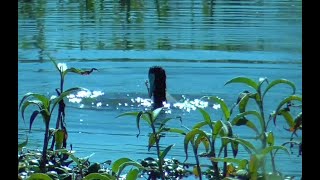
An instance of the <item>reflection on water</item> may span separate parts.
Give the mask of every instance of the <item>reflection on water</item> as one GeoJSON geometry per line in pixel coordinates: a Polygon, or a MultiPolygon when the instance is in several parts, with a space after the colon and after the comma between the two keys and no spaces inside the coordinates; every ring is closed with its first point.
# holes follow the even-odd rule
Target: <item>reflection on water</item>
{"type": "MultiPolygon", "coordinates": [[[[137,159],[154,155],[154,151],[147,152],[148,129],[146,124],[141,125],[142,133],[137,140],[136,119],[127,117],[115,118],[121,113],[128,111],[139,111],[148,109],[151,103],[144,85],[149,67],[159,64],[166,69],[168,90],[176,101],[169,101],[166,106],[170,111],[165,116],[172,117],[181,116],[185,126],[191,127],[202,119],[201,114],[194,108],[201,106],[210,111],[212,119],[219,120],[222,116],[218,107],[199,98],[206,95],[220,96],[230,106],[234,103],[239,92],[244,91],[243,86],[224,86],[225,82],[236,76],[247,76],[256,80],[264,76],[271,80],[282,78],[292,80],[296,84],[298,95],[302,92],[301,52],[302,48],[301,29],[302,0],[216,0],[155,0],[151,1],[131,0],[18,0],[18,84],[18,95],[19,101],[27,91],[41,93],[49,96],[55,94],[55,89],[58,85],[58,74],[45,54],[48,53],[59,61],[67,63],[68,67],[87,68],[96,68],[100,71],[85,77],[74,75],[67,76],[65,84],[69,87],[86,87],[88,91],[70,95],[66,110],[69,141],[80,156],[87,156],[94,152],[93,161],[102,162],[109,159],[127,156],[137,159]]],[[[285,174],[301,177],[301,158],[294,154],[289,157],[280,151],[277,156],[277,168],[285,174]]],[[[267,95],[265,105],[266,113],[273,112],[277,102],[290,92],[288,87],[281,86],[267,95]]],[[[184,155],[181,136],[169,135],[162,140],[163,145],[176,144],[168,156],[184,160],[184,155]]],[[[43,123],[38,119],[34,122],[29,145],[40,149],[43,141],[43,123]]],[[[277,136],[277,145],[289,140],[289,134],[282,129],[287,124],[280,120],[278,126],[271,129],[277,136]]],[[[254,141],[253,132],[235,126],[235,133],[244,138],[254,141]]],[[[19,112],[19,140],[25,138],[28,122],[24,125],[19,112]]],[[[248,154],[244,150],[239,152],[239,158],[248,158],[248,154]]],[[[180,123],[174,121],[167,126],[181,128],[180,123]]],[[[31,113],[28,108],[25,114],[31,113]]]]}
{"type": "Polygon", "coordinates": [[[18,44],[19,50],[28,49],[41,49],[54,52],[60,49],[69,50],[73,49],[80,50],[94,49],[101,50],[131,50],[160,49],[164,50],[181,49],[221,50],[226,51],[262,51],[301,52],[301,0],[288,1],[284,0],[278,1],[235,1],[231,0],[223,1],[218,0],[188,1],[174,1],[158,0],[152,1],[130,0],[119,1],[115,0],[111,2],[102,0],[70,1],[57,1],[35,0],[33,1],[19,1],[18,6],[19,24],[18,22],[19,40],[18,44]]]}

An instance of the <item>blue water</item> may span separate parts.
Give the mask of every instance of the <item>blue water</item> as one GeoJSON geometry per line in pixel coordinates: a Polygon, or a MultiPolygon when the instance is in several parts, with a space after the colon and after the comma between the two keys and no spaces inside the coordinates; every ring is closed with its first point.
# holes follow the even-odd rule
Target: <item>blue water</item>
{"type": "MultiPolygon", "coordinates": [[[[101,0],[89,5],[82,1],[65,1],[35,0],[30,2],[18,1],[18,97],[20,101],[26,92],[41,93],[50,96],[55,94],[55,90],[59,85],[59,74],[48,59],[47,54],[70,67],[83,68],[97,68],[97,71],[88,76],[70,74],[66,75],[65,89],[77,86],[86,88],[91,93],[97,92],[102,94],[94,98],[82,98],[80,103],[67,101],[66,119],[69,136],[68,144],[72,144],[77,156],[83,157],[94,153],[90,160],[100,162],[126,157],[136,160],[150,156],[155,157],[155,148],[147,152],[148,135],[150,131],[146,123],[142,123],[140,137],[136,138],[137,131],[135,117],[114,118],[123,112],[144,110],[149,108],[136,102],[136,98],[147,99],[147,91],[145,84],[149,67],[160,64],[167,72],[167,90],[176,101],[170,100],[171,113],[166,114],[167,117],[182,116],[183,125],[190,128],[197,122],[202,120],[201,114],[196,110],[174,107],[177,102],[195,101],[205,95],[218,96],[224,99],[230,108],[236,100],[238,94],[244,90],[252,90],[240,84],[223,85],[229,80],[238,76],[247,76],[257,81],[262,77],[267,77],[270,83],[274,79],[285,78],[295,83],[297,95],[302,93],[301,16],[301,1],[217,1],[211,6],[209,1],[132,1],[129,21],[127,17],[126,7],[117,1],[108,2],[101,0]]],[[[302,158],[297,156],[299,150],[295,146],[290,157],[282,152],[277,155],[276,168],[285,174],[300,177],[302,173],[302,158]]],[[[292,92],[289,86],[280,85],[268,93],[265,98],[265,113],[267,118],[281,100],[292,92]]],[[[184,161],[183,137],[173,134],[169,134],[161,140],[162,147],[175,144],[168,156],[184,161]]],[[[40,118],[34,122],[27,147],[42,149],[44,125],[40,118]]],[[[283,120],[279,120],[276,127],[271,124],[270,128],[276,135],[276,144],[279,145],[288,140],[291,134],[282,129],[287,126],[283,120]]],[[[236,134],[253,142],[254,132],[244,127],[233,127],[236,134]]],[[[19,143],[25,138],[29,121],[23,122],[19,111],[18,127],[19,143]]],[[[219,111],[207,106],[213,120],[219,120],[223,117],[219,111]]],[[[241,148],[238,157],[249,159],[248,153],[241,148]]],[[[180,122],[173,120],[167,126],[182,128],[180,122]]],[[[26,117],[30,116],[32,108],[26,110],[26,117]]],[[[55,127],[55,116],[51,122],[51,127],[55,127]]],[[[189,161],[194,162],[194,157],[190,154],[189,161]]],[[[205,159],[201,159],[201,163],[208,164],[205,159]]],[[[292,112],[299,112],[298,108],[292,112]]],[[[298,139],[302,138],[300,133],[298,139]]]]}

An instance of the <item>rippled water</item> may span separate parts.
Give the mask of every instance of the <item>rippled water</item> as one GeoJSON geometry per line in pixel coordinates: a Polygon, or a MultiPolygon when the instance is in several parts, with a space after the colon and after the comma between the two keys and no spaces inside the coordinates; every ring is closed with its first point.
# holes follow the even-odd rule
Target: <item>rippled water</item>
{"type": "MultiPolygon", "coordinates": [[[[18,84],[18,95],[19,101],[24,94],[31,91],[48,95],[55,95],[55,90],[59,85],[58,73],[45,54],[48,53],[60,62],[66,63],[68,67],[85,68],[97,67],[98,71],[86,77],[68,73],[65,84],[66,88],[77,86],[86,87],[90,93],[99,93],[93,98],[83,98],[79,103],[72,101],[67,103],[66,118],[69,135],[69,141],[79,156],[86,156],[95,153],[90,159],[100,162],[110,159],[115,160],[123,156],[137,159],[155,155],[155,150],[147,151],[148,134],[150,131],[146,124],[142,124],[142,134],[136,139],[137,130],[134,117],[114,118],[123,112],[143,110],[147,107],[141,105],[141,99],[147,99],[147,91],[145,84],[149,67],[159,64],[166,69],[168,91],[176,101],[170,100],[171,113],[166,114],[167,117],[182,116],[184,126],[191,127],[202,119],[201,114],[197,111],[185,109],[174,106],[177,102],[196,101],[205,95],[215,95],[221,97],[231,106],[237,98],[238,93],[244,90],[244,86],[237,84],[224,86],[225,82],[236,76],[247,76],[256,80],[264,76],[270,80],[285,78],[296,84],[298,95],[302,92],[301,51],[301,1],[229,1],[209,1],[163,0],[147,1],[131,0],[130,7],[123,1],[82,1],[72,0],[68,1],[32,0],[18,2],[18,84]]],[[[291,157],[279,152],[276,167],[285,174],[301,176],[301,157],[296,157],[298,149],[294,148],[291,157]]],[[[266,113],[271,113],[276,107],[276,103],[292,91],[286,86],[279,86],[266,96],[266,113]]],[[[184,160],[184,155],[181,136],[169,134],[162,139],[162,145],[176,144],[168,156],[184,160]]],[[[40,118],[35,121],[32,129],[29,146],[41,148],[43,140],[43,124],[40,118]]],[[[276,144],[289,140],[290,134],[283,130],[284,122],[279,120],[277,127],[271,127],[277,136],[276,144]]],[[[241,137],[253,140],[254,133],[244,128],[235,127],[235,132],[241,137]]],[[[28,127],[28,120],[25,125],[19,113],[19,141],[23,139],[28,127]]],[[[215,120],[222,119],[221,113],[210,106],[205,109],[210,111],[215,120]]],[[[167,125],[180,128],[180,122],[173,121],[167,125]]],[[[249,158],[245,150],[239,151],[239,157],[249,158]]],[[[54,117],[51,125],[54,127],[54,117]]],[[[193,162],[192,156],[188,159],[193,162]]]]}

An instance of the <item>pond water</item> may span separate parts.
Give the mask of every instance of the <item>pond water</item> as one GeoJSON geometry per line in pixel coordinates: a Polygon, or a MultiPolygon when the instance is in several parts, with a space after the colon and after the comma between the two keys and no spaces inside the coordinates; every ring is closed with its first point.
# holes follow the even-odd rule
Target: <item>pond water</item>
{"type": "MultiPolygon", "coordinates": [[[[88,76],[70,74],[66,75],[65,88],[82,87],[88,89],[86,98],[80,98],[81,102],[77,103],[76,94],[67,101],[66,119],[69,136],[68,143],[72,144],[77,156],[82,157],[94,154],[90,160],[100,162],[126,157],[136,160],[148,157],[155,157],[155,148],[147,152],[148,135],[150,131],[146,123],[142,123],[140,137],[135,137],[138,132],[134,116],[116,118],[119,114],[130,111],[139,111],[147,109],[147,90],[144,83],[148,76],[148,71],[151,66],[158,65],[163,67],[167,74],[167,90],[176,101],[170,99],[171,112],[164,115],[168,117],[181,116],[183,125],[190,128],[197,122],[202,120],[201,114],[192,108],[179,108],[177,102],[187,102],[196,103],[202,96],[209,95],[222,97],[230,107],[236,100],[238,94],[244,90],[251,90],[240,84],[223,85],[229,80],[237,76],[246,76],[257,81],[262,77],[267,77],[271,81],[282,77],[295,83],[297,95],[302,93],[302,69],[301,8],[302,4],[300,0],[255,0],[244,0],[240,1],[228,0],[204,0],[200,1],[186,0],[159,0],[151,1],[133,0],[129,1],[119,0],[112,1],[96,0],[61,0],[57,1],[45,0],[19,0],[18,8],[18,100],[27,92],[35,92],[50,96],[55,94],[55,90],[59,85],[59,75],[46,54],[48,54],[69,67],[82,68],[97,68],[98,70],[88,76]]],[[[294,147],[290,156],[282,152],[277,155],[276,167],[285,174],[298,177],[302,176],[302,157],[297,157],[298,149],[294,147]]],[[[276,109],[277,103],[293,91],[287,86],[280,85],[268,93],[265,98],[265,111],[267,115],[276,109]]],[[[173,134],[168,134],[161,141],[162,147],[175,144],[167,157],[174,157],[183,161],[185,157],[183,146],[183,137],[173,134]]],[[[33,124],[28,147],[42,149],[44,126],[40,117],[33,124]]],[[[271,124],[270,128],[276,135],[276,145],[289,140],[291,134],[282,128],[287,126],[284,121],[279,120],[276,127],[271,124]]],[[[18,127],[19,143],[23,140],[29,126],[29,120],[24,123],[19,111],[18,127]]],[[[234,130],[240,137],[254,141],[254,132],[242,127],[235,127],[234,130]]],[[[211,105],[207,109],[215,121],[223,117],[219,110],[214,110],[211,105]]],[[[181,128],[180,122],[173,120],[167,126],[181,128]]],[[[241,148],[238,157],[249,158],[248,153],[241,148]]],[[[30,117],[32,107],[26,113],[26,117],[30,117]]],[[[55,117],[50,124],[55,127],[55,117]]],[[[194,162],[192,156],[187,161],[194,162]]],[[[208,162],[201,158],[204,164],[208,162]]]]}

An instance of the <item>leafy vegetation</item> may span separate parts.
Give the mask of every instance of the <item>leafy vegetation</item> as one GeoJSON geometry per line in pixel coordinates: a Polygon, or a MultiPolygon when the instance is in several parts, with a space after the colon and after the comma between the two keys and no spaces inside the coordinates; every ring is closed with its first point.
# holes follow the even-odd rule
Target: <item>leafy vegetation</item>
{"type": "Polygon", "coordinates": [[[58,96],[50,98],[38,93],[26,93],[20,102],[19,107],[23,119],[25,122],[25,111],[32,104],[35,108],[29,117],[29,132],[31,131],[33,123],[40,114],[45,126],[43,146],[42,152],[25,149],[28,143],[28,135],[25,141],[18,145],[18,179],[84,179],[88,180],[97,179],[137,179],[143,177],[147,179],[179,179],[193,175],[201,180],[205,177],[207,179],[282,179],[286,177],[277,170],[275,157],[279,150],[283,151],[290,155],[288,147],[299,146],[299,156],[302,152],[302,140],[293,140],[297,135],[297,131],[302,130],[302,96],[295,93],[296,89],[294,83],[285,79],[274,80],[269,83],[269,79],[261,78],[258,82],[246,77],[237,77],[228,81],[225,85],[238,83],[246,85],[249,89],[241,92],[236,101],[230,108],[222,98],[215,96],[205,96],[201,98],[216,104],[223,114],[223,119],[215,119],[209,112],[202,108],[197,108],[203,119],[190,128],[181,126],[185,128],[171,128],[167,126],[168,122],[178,118],[167,118],[163,116],[163,108],[159,108],[152,111],[126,112],[116,117],[131,116],[135,117],[138,132],[137,138],[140,134],[140,125],[144,120],[149,126],[151,131],[149,135],[148,146],[148,152],[152,148],[156,148],[157,159],[150,157],[140,160],[134,160],[124,157],[113,162],[109,160],[102,163],[90,162],[89,157],[79,158],[74,155],[74,151],[66,149],[67,133],[65,123],[66,117],[64,99],[69,94],[82,89],[78,86],[64,91],[64,82],[66,74],[70,72],[82,75],[87,75],[97,69],[93,68],[89,71],[73,68],[66,68],[66,65],[58,63],[51,59],[60,76],[60,86],[56,91],[58,96]],[[185,162],[174,159],[167,159],[166,155],[176,146],[172,144],[161,150],[160,142],[161,138],[165,133],[175,133],[182,137],[185,156],[185,162]],[[282,100],[274,100],[279,102],[272,114],[266,115],[264,101],[267,93],[281,84],[289,87],[293,92],[282,100]],[[290,140],[280,145],[276,145],[276,137],[269,126],[275,125],[280,120],[284,120],[288,126],[285,130],[291,133],[290,140]],[[235,126],[243,126],[254,132],[256,140],[260,141],[260,146],[234,133],[235,126]],[[58,113],[55,129],[50,129],[49,125],[54,112],[58,113]],[[248,154],[247,158],[238,158],[239,144],[248,154]],[[195,164],[188,163],[190,147],[195,159],[195,164]],[[205,165],[200,162],[204,158],[210,160],[211,165],[205,165]],[[272,166],[271,172],[266,167],[266,162],[269,158],[272,166]],[[52,141],[51,147],[47,148],[51,137],[52,141]],[[298,113],[290,110],[298,107],[298,113]],[[206,152],[199,152],[202,148],[206,152]],[[231,149],[232,155],[228,154],[231,149]]]}

